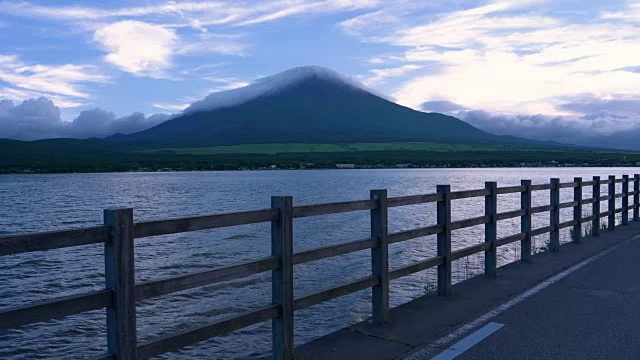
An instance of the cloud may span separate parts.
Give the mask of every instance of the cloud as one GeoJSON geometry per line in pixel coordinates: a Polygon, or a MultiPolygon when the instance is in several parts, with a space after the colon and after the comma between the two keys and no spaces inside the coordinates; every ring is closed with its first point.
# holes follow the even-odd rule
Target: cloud
{"type": "Polygon", "coordinates": [[[182,2],[168,1],[140,6],[119,6],[113,7],[77,5],[44,5],[21,1],[0,1],[0,13],[29,18],[42,18],[54,22],[62,23],[76,31],[90,32],[94,43],[106,52],[104,60],[122,70],[136,76],[169,79],[182,79],[173,72],[177,56],[193,56],[213,53],[222,55],[247,56],[250,45],[238,31],[243,28],[294,16],[306,16],[371,8],[379,5],[381,0],[280,0],[236,2],[228,1],[190,1],[182,2]],[[217,33],[212,33],[210,27],[216,27],[217,33]]]}
{"type": "Polygon", "coordinates": [[[429,112],[448,113],[456,113],[467,109],[463,106],[449,101],[443,100],[438,100],[434,101],[429,101],[422,104],[420,108],[421,110],[429,112]]]}
{"type": "Polygon", "coordinates": [[[629,0],[628,8],[624,11],[616,12],[604,12],[601,17],[605,19],[610,19],[623,20],[637,23],[640,19],[640,2],[636,2],[629,0]]]}
{"type": "MultiPolygon", "coordinates": [[[[482,130],[499,135],[508,135],[527,138],[542,141],[550,141],[594,147],[640,150],[640,144],[637,140],[640,135],[640,112],[636,112],[628,105],[633,103],[634,99],[627,99],[623,104],[618,101],[604,101],[584,94],[581,98],[568,99],[563,105],[571,108],[571,112],[585,113],[582,115],[561,115],[492,113],[484,110],[470,108],[445,100],[439,100],[426,102],[421,105],[421,110],[443,113],[456,117],[482,130]],[[627,115],[614,112],[614,109],[626,110],[627,115]]],[[[636,98],[635,107],[639,104],[640,98],[636,98]]]]}
{"type": "MultiPolygon", "coordinates": [[[[401,83],[391,95],[402,104],[416,109],[426,102],[443,100],[459,104],[465,108],[483,109],[492,113],[517,114],[546,114],[550,116],[578,117],[601,110],[598,106],[580,109],[567,103],[567,99],[587,94],[612,105],[617,97],[622,99],[637,95],[640,76],[636,59],[628,54],[636,53],[640,45],[640,34],[636,29],[640,4],[632,2],[612,4],[610,8],[619,7],[620,11],[605,13],[599,12],[594,4],[587,6],[580,2],[546,2],[541,6],[542,1],[495,1],[478,7],[464,2],[458,6],[434,5],[433,11],[411,11],[412,3],[402,2],[385,5],[373,11],[343,21],[338,25],[343,31],[365,43],[378,43],[386,45],[385,53],[369,58],[369,65],[385,63],[389,69],[401,69],[407,66],[423,66],[397,78],[401,83]]],[[[640,114],[630,102],[623,100],[611,112],[629,115],[619,108],[631,105],[635,116],[640,114]]]]}
{"type": "Polygon", "coordinates": [[[177,55],[199,55],[213,53],[228,55],[244,56],[249,45],[243,42],[242,36],[229,34],[217,34],[205,32],[189,37],[179,36],[175,30],[169,27],[133,20],[126,20],[109,24],[101,27],[94,32],[93,40],[99,44],[107,53],[104,60],[116,66],[122,70],[138,76],[143,76],[155,78],[175,78],[170,75],[169,70],[174,67],[172,59],[177,55]]]}
{"type": "Polygon", "coordinates": [[[249,45],[242,40],[243,36],[230,34],[220,34],[204,33],[197,36],[196,39],[182,41],[182,43],[176,48],[176,54],[181,55],[198,55],[212,53],[227,55],[245,56],[249,45]]]}
{"type": "Polygon", "coordinates": [[[81,138],[96,137],[105,137],[113,134],[120,133],[127,134],[141,131],[157,125],[171,118],[171,115],[165,114],[156,114],[146,118],[141,112],[136,112],[127,116],[116,118],[115,114],[98,108],[95,109],[82,111],[78,117],[69,124],[68,133],[73,134],[73,137],[81,138]]]}
{"type": "Polygon", "coordinates": [[[116,19],[141,19],[145,21],[154,20],[172,27],[187,27],[206,32],[206,27],[212,25],[248,26],[276,20],[292,16],[344,11],[349,11],[374,7],[380,4],[381,0],[327,0],[321,1],[299,0],[286,1],[276,0],[269,1],[241,2],[219,1],[204,1],[196,2],[192,1],[178,2],[170,1],[151,5],[135,7],[122,7],[109,9],[96,7],[74,5],[70,6],[49,6],[17,1],[5,2],[0,3],[0,11],[16,16],[33,17],[62,20],[85,21],[112,21],[116,19]]]}
{"type": "Polygon", "coordinates": [[[640,66],[629,66],[625,67],[616,70],[631,72],[636,73],[640,73],[640,66]]]}
{"type": "Polygon", "coordinates": [[[26,100],[17,106],[10,100],[0,100],[0,138],[7,138],[19,140],[31,140],[68,137],[76,138],[105,137],[117,133],[131,133],[141,131],[161,123],[171,118],[173,115],[159,114],[146,117],[141,113],[134,113],[130,115],[118,118],[115,114],[98,108],[82,111],[78,117],[71,122],[63,121],[60,116],[60,109],[50,100],[44,97],[26,100]]]}
{"type": "Polygon", "coordinates": [[[167,103],[153,103],[152,106],[159,109],[167,111],[181,112],[191,104],[187,103],[175,104],[167,103]]]}
{"type": "Polygon", "coordinates": [[[454,113],[457,117],[483,130],[499,135],[509,135],[528,138],[543,141],[550,141],[594,147],[601,147],[640,150],[640,144],[637,140],[637,136],[640,136],[640,115],[632,118],[604,111],[579,117],[571,116],[527,115],[495,114],[480,110],[464,110],[454,113]]]}
{"type": "Polygon", "coordinates": [[[601,118],[623,119],[627,119],[630,117],[622,115],[613,113],[610,112],[605,110],[601,110],[596,113],[592,114],[588,114],[582,117],[581,118],[581,119],[590,120],[595,120],[601,118]]]}
{"type": "Polygon", "coordinates": [[[139,76],[164,77],[165,71],[172,66],[171,59],[173,52],[173,48],[177,40],[177,36],[173,30],[160,26],[138,21],[127,20],[110,24],[97,30],[94,35],[94,41],[99,42],[108,53],[104,60],[115,65],[123,70],[139,76]]]}
{"type": "Polygon", "coordinates": [[[364,83],[367,85],[372,85],[385,82],[389,78],[398,77],[406,75],[414,71],[422,68],[422,66],[413,64],[408,64],[397,67],[391,68],[377,69],[373,69],[368,71],[374,75],[365,77],[364,83]]]}
{"type": "Polygon", "coordinates": [[[44,96],[56,98],[62,106],[67,107],[78,106],[91,96],[85,87],[86,84],[95,83],[104,83],[109,81],[109,77],[100,73],[95,65],[80,65],[70,64],[56,65],[34,64],[25,63],[19,56],[11,54],[0,54],[0,86],[5,83],[6,87],[0,87],[0,96],[14,100],[44,96]]]}
{"type": "Polygon", "coordinates": [[[34,99],[26,100],[21,104],[15,107],[12,101],[6,100],[0,101],[0,138],[6,138],[31,140],[39,138],[58,137],[60,124],[60,110],[49,100],[45,98],[34,99]]]}
{"type": "Polygon", "coordinates": [[[603,111],[625,115],[631,117],[640,115],[640,95],[635,95],[615,94],[607,98],[600,98],[591,94],[583,95],[565,98],[557,105],[560,109],[579,114],[588,114],[603,111]]]}
{"type": "Polygon", "coordinates": [[[251,83],[250,82],[242,80],[235,78],[228,78],[213,76],[208,76],[203,78],[214,83],[219,84],[214,87],[207,90],[207,93],[211,93],[223,91],[230,90],[247,86],[251,83]]]}
{"type": "Polygon", "coordinates": [[[357,16],[341,22],[338,25],[343,31],[352,36],[363,36],[368,32],[373,30],[384,29],[389,25],[397,22],[401,19],[389,12],[380,10],[357,16]]]}

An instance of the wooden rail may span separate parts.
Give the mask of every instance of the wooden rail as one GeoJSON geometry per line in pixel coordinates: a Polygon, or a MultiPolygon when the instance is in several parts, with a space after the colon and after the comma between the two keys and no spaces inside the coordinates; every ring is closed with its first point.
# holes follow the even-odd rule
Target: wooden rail
{"type": "Polygon", "coordinates": [[[198,342],[267,320],[272,320],[273,355],[277,359],[292,359],[294,350],[293,337],[293,312],[358,291],[371,288],[373,305],[372,319],[377,323],[389,322],[389,281],[437,267],[439,296],[449,296],[452,291],[451,262],[484,251],[486,276],[494,276],[497,271],[496,249],[516,241],[521,243],[521,261],[530,262],[532,249],[531,237],[550,233],[550,251],[559,251],[559,229],[573,227],[573,241],[579,243],[582,237],[581,224],[593,223],[593,235],[599,235],[601,219],[607,218],[608,230],[615,230],[615,214],[622,213],[622,225],[628,224],[631,210],[635,221],[640,221],[640,174],[630,178],[625,174],[621,180],[611,176],[605,181],[596,176],[590,182],[575,177],[573,182],[562,183],[556,178],[548,184],[532,185],[530,180],[523,180],[519,186],[498,187],[496,182],[487,182],[484,189],[451,192],[449,185],[438,185],[436,193],[388,198],[386,190],[373,190],[368,200],[294,206],[291,197],[273,197],[271,209],[152,221],[134,222],[132,209],[108,209],[104,211],[104,226],[61,231],[16,235],[0,236],[0,256],[101,243],[105,249],[105,286],[103,290],[63,297],[0,310],[0,330],[8,329],[103,308],[107,311],[107,352],[100,359],[143,359],[180,349],[198,342]],[[163,278],[135,284],[134,240],[139,238],[265,222],[271,222],[272,254],[263,258],[188,274],[163,278]],[[151,298],[189,289],[267,272],[272,273],[272,299],[262,307],[144,342],[137,342],[136,321],[136,303],[151,298]],[[364,239],[293,253],[293,219],[354,211],[370,211],[371,237],[364,239]],[[371,250],[371,276],[296,298],[293,294],[293,266],[363,250],[371,250]],[[388,208],[436,202],[437,224],[394,233],[388,233],[388,208]],[[389,245],[430,235],[437,235],[437,256],[395,269],[389,269],[389,245]],[[485,226],[485,242],[455,251],[451,251],[452,231],[479,225],[485,226]],[[486,213],[473,218],[451,221],[453,200],[484,197],[486,213]],[[498,194],[521,194],[521,209],[497,213],[498,194]],[[520,217],[521,232],[497,239],[498,221],[520,217]],[[549,190],[550,205],[532,207],[532,192],[549,190]],[[534,213],[550,213],[550,225],[533,229],[531,220],[534,213]],[[560,189],[574,188],[574,201],[560,203],[560,189]],[[560,223],[560,209],[573,208],[573,219],[560,223]],[[582,206],[592,204],[592,216],[582,217],[582,206]],[[593,187],[592,198],[582,199],[583,187],[593,187]],[[608,184],[608,195],[601,196],[600,185],[608,184]],[[608,211],[600,212],[601,201],[608,201],[608,211]],[[622,198],[622,207],[615,209],[615,200],[622,198]],[[622,193],[614,193],[618,183],[622,184],[622,193]],[[629,182],[635,184],[630,192],[629,182]]]}

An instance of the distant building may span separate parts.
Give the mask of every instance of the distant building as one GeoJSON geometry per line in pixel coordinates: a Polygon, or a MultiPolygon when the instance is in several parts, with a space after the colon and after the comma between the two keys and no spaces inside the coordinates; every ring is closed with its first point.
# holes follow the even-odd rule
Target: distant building
{"type": "Polygon", "coordinates": [[[356,167],[355,164],[336,164],[336,168],[343,169],[354,169],[356,167]]]}
{"type": "Polygon", "coordinates": [[[271,165],[270,168],[273,169],[277,169],[277,165],[271,165]]]}
{"type": "Polygon", "coordinates": [[[396,164],[396,168],[407,168],[411,166],[413,164],[409,163],[405,163],[407,164],[396,164]]]}

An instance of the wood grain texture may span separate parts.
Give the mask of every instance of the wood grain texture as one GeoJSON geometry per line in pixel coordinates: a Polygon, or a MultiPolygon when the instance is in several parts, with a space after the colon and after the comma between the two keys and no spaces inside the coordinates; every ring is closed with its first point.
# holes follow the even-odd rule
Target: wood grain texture
{"type": "Polygon", "coordinates": [[[293,217],[298,218],[323,215],[357,211],[361,211],[375,209],[377,205],[376,201],[368,200],[362,200],[358,201],[340,202],[333,203],[317,204],[313,205],[297,206],[293,208],[293,217]]]}
{"type": "Polygon", "coordinates": [[[104,209],[104,225],[112,228],[111,242],[105,243],[105,287],[113,292],[113,305],[107,308],[107,351],[115,355],[117,359],[137,360],[137,339],[135,285],[135,269],[133,219],[133,209],[104,209]]]}
{"type": "Polygon", "coordinates": [[[485,241],[488,245],[488,247],[485,251],[485,259],[484,263],[485,267],[485,275],[490,276],[496,276],[497,272],[497,248],[495,243],[497,239],[497,182],[486,182],[484,187],[490,191],[489,195],[485,196],[485,216],[489,218],[489,222],[485,226],[485,241]]]}
{"type": "Polygon", "coordinates": [[[520,185],[520,186],[498,187],[497,189],[497,193],[498,195],[502,194],[517,193],[521,192],[525,190],[524,186],[520,185]]]}
{"type": "Polygon", "coordinates": [[[546,226],[540,228],[532,229],[531,234],[532,237],[548,233],[554,228],[551,226],[546,226]]]}
{"type": "Polygon", "coordinates": [[[454,261],[468,256],[488,250],[490,245],[487,243],[483,243],[457,250],[451,253],[451,261],[454,261]]]}
{"type": "Polygon", "coordinates": [[[443,231],[437,234],[437,255],[444,258],[444,263],[437,267],[437,290],[439,296],[450,296],[452,284],[451,263],[451,233],[452,229],[451,216],[451,194],[450,185],[437,185],[437,192],[442,195],[442,200],[437,202],[437,223],[442,226],[443,231]]]}
{"type": "Polygon", "coordinates": [[[294,328],[293,305],[293,214],[292,197],[287,196],[281,197],[272,197],[272,208],[278,212],[277,220],[272,221],[271,234],[271,255],[280,259],[280,266],[272,271],[272,303],[280,306],[279,315],[272,320],[272,338],[273,354],[276,359],[292,360],[294,356],[294,345],[293,340],[294,328]]]}
{"type": "Polygon", "coordinates": [[[521,184],[526,188],[521,194],[521,208],[524,212],[520,219],[521,225],[521,233],[524,233],[525,235],[521,242],[521,261],[525,263],[531,262],[532,244],[531,238],[532,218],[532,214],[531,207],[532,203],[531,180],[521,180],[521,184]]]}
{"type": "Polygon", "coordinates": [[[399,278],[438,266],[444,263],[444,257],[436,256],[431,258],[398,268],[391,271],[389,276],[391,281],[392,280],[399,278]]]}
{"type": "Polygon", "coordinates": [[[520,217],[525,214],[526,210],[520,209],[511,211],[496,214],[497,221],[518,217],[520,217]]]}
{"type": "Polygon", "coordinates": [[[550,204],[552,207],[550,213],[550,225],[552,228],[550,235],[550,239],[549,248],[551,252],[560,252],[560,243],[559,230],[558,225],[560,221],[560,190],[559,185],[561,180],[557,178],[551,178],[550,200],[550,204]]]}
{"type": "Polygon", "coordinates": [[[640,174],[634,174],[634,198],[633,202],[635,206],[633,216],[633,220],[636,221],[640,221],[640,174]]]}
{"type": "Polygon", "coordinates": [[[104,308],[112,305],[112,292],[109,290],[100,290],[92,292],[55,298],[17,307],[7,308],[0,310],[0,331],[18,327],[34,323],[56,319],[60,319],[70,315],[78,314],[84,312],[104,308]]]}
{"type": "MultiPolygon", "coordinates": [[[[570,208],[576,207],[576,206],[580,203],[575,201],[572,201],[568,202],[561,203],[557,206],[559,206],[559,209],[570,208]]],[[[575,188],[574,189],[575,191],[575,188]]]]}
{"type": "Polygon", "coordinates": [[[337,245],[333,245],[309,250],[293,254],[293,261],[294,265],[310,262],[354,252],[373,248],[379,246],[379,238],[368,238],[360,240],[353,241],[337,245]]]}
{"type": "Polygon", "coordinates": [[[440,199],[440,194],[434,193],[436,194],[413,195],[397,197],[388,198],[388,207],[392,207],[413,205],[436,202],[440,199]]]}
{"type": "Polygon", "coordinates": [[[550,184],[539,184],[537,185],[532,185],[531,188],[532,191],[546,190],[550,190],[552,187],[552,185],[550,184]]]}
{"type": "Polygon", "coordinates": [[[278,257],[272,256],[266,258],[202,271],[183,275],[167,277],[162,279],[141,283],[136,286],[136,301],[142,301],[151,298],[171,293],[208,285],[240,278],[260,273],[277,269],[280,264],[278,257]]]}
{"type": "Polygon", "coordinates": [[[610,175],[608,185],[608,211],[609,215],[608,216],[607,227],[609,231],[615,230],[615,194],[616,182],[615,175],[610,175]]]}
{"type": "Polygon", "coordinates": [[[111,229],[108,227],[101,226],[94,227],[60,231],[42,232],[29,234],[11,235],[0,236],[0,256],[37,251],[42,251],[70,247],[86,245],[106,242],[110,240],[111,229]]]}
{"type": "Polygon", "coordinates": [[[534,207],[531,208],[531,213],[533,214],[537,213],[548,212],[553,209],[554,205],[552,204],[548,204],[550,205],[545,205],[534,207]]]}
{"type": "Polygon", "coordinates": [[[451,192],[451,199],[454,200],[470,198],[474,197],[478,197],[487,196],[490,192],[486,189],[477,189],[475,190],[468,190],[451,192]]]}
{"type": "Polygon", "coordinates": [[[138,348],[138,359],[147,359],[164,353],[173,352],[182,348],[214,337],[226,334],[235,330],[266,321],[280,316],[281,307],[275,304],[271,304],[258,309],[248,311],[244,313],[224,318],[205,325],[197,326],[176,333],[163,336],[148,341],[142,342],[138,348]]]}
{"type": "Polygon", "coordinates": [[[578,243],[582,242],[582,202],[583,190],[582,181],[582,177],[577,177],[573,180],[579,185],[574,188],[574,202],[575,204],[573,210],[573,219],[575,222],[572,233],[573,234],[572,238],[573,242],[578,243]]]}
{"type": "Polygon", "coordinates": [[[569,221],[562,222],[557,225],[557,228],[560,229],[561,229],[573,226],[579,223],[578,222],[577,220],[567,220],[569,221]]]}
{"type": "Polygon", "coordinates": [[[622,209],[623,207],[622,216],[622,225],[626,226],[628,223],[629,215],[628,211],[629,201],[629,175],[623,175],[622,191],[623,195],[622,200],[622,209]]]}
{"type": "Polygon", "coordinates": [[[501,246],[509,244],[514,242],[523,240],[526,236],[526,234],[522,233],[517,233],[519,234],[515,234],[500,238],[499,237],[496,241],[496,246],[501,246]]]}
{"type": "Polygon", "coordinates": [[[450,224],[451,230],[456,230],[469,227],[486,224],[490,221],[490,218],[486,216],[478,216],[480,217],[475,217],[473,218],[460,220],[453,222],[450,224]]]}
{"type": "Polygon", "coordinates": [[[365,278],[351,282],[338,286],[306,295],[294,301],[294,310],[301,310],[320,303],[343,296],[379,285],[379,277],[372,275],[365,278]]]}
{"type": "Polygon", "coordinates": [[[592,221],[592,236],[600,236],[600,212],[601,194],[600,190],[601,186],[601,180],[599,176],[594,176],[593,179],[592,192],[594,201],[592,205],[592,213],[594,217],[592,221]]]}
{"type": "Polygon", "coordinates": [[[272,221],[277,219],[278,212],[273,209],[236,212],[194,217],[177,218],[173,219],[139,222],[135,223],[135,238],[140,238],[186,232],[242,225],[272,221]]]}
{"type": "Polygon", "coordinates": [[[442,226],[438,225],[429,226],[410,230],[389,234],[389,244],[405,241],[417,238],[422,237],[433,235],[443,231],[442,226]]]}
{"type": "Polygon", "coordinates": [[[372,275],[378,277],[378,284],[372,288],[372,315],[373,323],[378,324],[384,324],[390,321],[389,302],[389,273],[388,224],[387,189],[380,189],[378,190],[371,190],[370,195],[371,199],[377,201],[378,207],[370,211],[371,237],[379,240],[378,246],[371,249],[371,267],[372,275]]]}

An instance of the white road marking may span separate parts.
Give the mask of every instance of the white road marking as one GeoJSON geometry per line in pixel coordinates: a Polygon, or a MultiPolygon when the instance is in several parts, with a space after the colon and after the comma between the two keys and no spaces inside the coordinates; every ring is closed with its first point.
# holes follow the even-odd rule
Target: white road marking
{"type": "Polygon", "coordinates": [[[505,325],[499,323],[491,322],[468,336],[441,353],[431,359],[432,360],[452,360],[483,340],[497,331],[501,329],[505,325]]]}
{"type": "Polygon", "coordinates": [[[514,306],[551,285],[552,285],[588,264],[605,256],[614,250],[632,240],[640,239],[640,235],[636,235],[630,239],[620,243],[577,264],[557,274],[526,291],[467,323],[441,338],[428,345],[417,350],[404,357],[403,360],[420,360],[427,359],[433,354],[462,336],[467,333],[514,306]]]}

